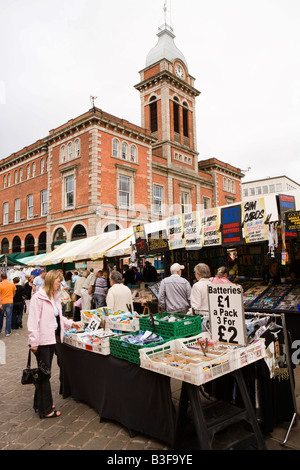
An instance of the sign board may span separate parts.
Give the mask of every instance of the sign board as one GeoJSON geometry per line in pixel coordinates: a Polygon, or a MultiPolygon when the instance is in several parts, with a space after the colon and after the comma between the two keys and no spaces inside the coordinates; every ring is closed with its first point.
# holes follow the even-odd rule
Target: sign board
{"type": "Polygon", "coordinates": [[[229,284],[214,284],[208,285],[209,310],[210,322],[210,331],[212,335],[212,339],[217,341],[244,346],[246,345],[246,331],[242,287],[239,285],[229,284]]]}
{"type": "Polygon", "coordinates": [[[148,235],[148,243],[149,253],[158,253],[169,250],[169,246],[167,232],[166,230],[161,230],[156,232],[150,233],[148,235]]]}
{"type": "Polygon", "coordinates": [[[206,209],[200,212],[200,223],[203,228],[203,246],[209,246],[220,245],[221,239],[219,229],[219,223],[218,208],[212,208],[210,209],[206,209]]]}
{"type": "Polygon", "coordinates": [[[266,241],[268,240],[268,227],[265,223],[266,217],[264,198],[258,198],[260,199],[248,201],[243,204],[243,211],[244,233],[246,243],[252,243],[266,241]]]}
{"type": "Polygon", "coordinates": [[[183,213],[183,221],[185,241],[185,248],[188,250],[198,250],[202,248],[203,244],[203,235],[202,230],[199,219],[199,213],[195,212],[183,213]]]}
{"type": "Polygon", "coordinates": [[[291,211],[285,213],[285,220],[286,230],[287,232],[294,231],[300,231],[300,211],[291,211]]]}
{"type": "Polygon", "coordinates": [[[222,244],[226,246],[233,246],[238,245],[243,243],[243,237],[241,221],[242,209],[240,204],[235,206],[221,207],[221,226],[222,244]]]}
{"type": "Polygon", "coordinates": [[[183,223],[182,214],[181,214],[167,218],[167,229],[169,245],[170,250],[183,248],[185,247],[185,243],[183,227],[183,223]]]}
{"type": "Polygon", "coordinates": [[[139,224],[141,225],[134,226],[133,228],[135,239],[136,250],[138,255],[146,255],[148,252],[148,247],[144,224],[139,224]]]}
{"type": "Polygon", "coordinates": [[[101,320],[100,316],[99,318],[96,314],[94,315],[93,315],[88,324],[88,328],[92,331],[95,331],[100,328],[101,320]]]}

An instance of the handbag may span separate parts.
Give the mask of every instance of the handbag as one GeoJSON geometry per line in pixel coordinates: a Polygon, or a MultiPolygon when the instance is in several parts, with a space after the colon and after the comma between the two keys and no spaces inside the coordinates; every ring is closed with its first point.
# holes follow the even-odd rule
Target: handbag
{"type": "Polygon", "coordinates": [[[29,349],[27,364],[27,366],[23,371],[21,379],[21,383],[24,385],[29,384],[35,384],[35,385],[39,383],[47,377],[49,377],[50,379],[51,373],[50,368],[46,366],[43,362],[40,361],[37,368],[31,368],[31,349],[29,349]]]}

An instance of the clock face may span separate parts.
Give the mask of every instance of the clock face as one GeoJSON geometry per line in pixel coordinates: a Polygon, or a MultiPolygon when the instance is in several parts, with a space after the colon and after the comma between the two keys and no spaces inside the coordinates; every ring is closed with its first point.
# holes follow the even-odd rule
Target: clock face
{"type": "Polygon", "coordinates": [[[184,78],[184,73],[183,68],[179,65],[177,64],[175,67],[175,72],[177,76],[178,77],[182,79],[184,78]]]}

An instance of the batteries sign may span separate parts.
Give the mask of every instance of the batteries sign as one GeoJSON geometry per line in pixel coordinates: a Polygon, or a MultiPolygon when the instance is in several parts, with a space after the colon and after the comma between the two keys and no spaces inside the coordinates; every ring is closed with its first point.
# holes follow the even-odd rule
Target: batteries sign
{"type": "Polygon", "coordinates": [[[209,307],[210,317],[210,331],[212,335],[212,339],[217,341],[244,346],[246,342],[245,320],[243,302],[243,292],[241,286],[232,284],[213,284],[208,286],[209,307]]]}

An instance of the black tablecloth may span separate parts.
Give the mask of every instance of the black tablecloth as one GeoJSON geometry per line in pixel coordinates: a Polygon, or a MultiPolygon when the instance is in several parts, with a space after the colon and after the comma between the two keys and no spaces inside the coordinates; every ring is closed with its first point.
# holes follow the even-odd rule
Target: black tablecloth
{"type": "Polygon", "coordinates": [[[96,409],[101,417],[116,421],[130,430],[154,437],[168,443],[173,443],[175,423],[175,410],[173,405],[170,384],[170,378],[144,369],[139,366],[128,361],[116,358],[110,355],[106,356],[73,347],[66,344],[59,344],[57,349],[60,368],[61,393],[64,398],[71,396],[76,400],[84,402],[96,409]]]}

